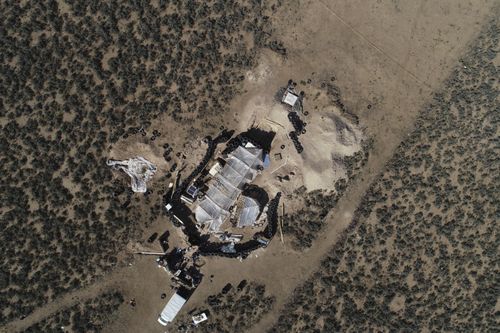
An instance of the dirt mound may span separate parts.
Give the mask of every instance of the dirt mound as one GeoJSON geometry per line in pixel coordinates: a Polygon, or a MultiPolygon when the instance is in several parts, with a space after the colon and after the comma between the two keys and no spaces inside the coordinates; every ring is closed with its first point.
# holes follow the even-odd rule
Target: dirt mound
{"type": "MultiPolygon", "coordinates": [[[[361,149],[361,143],[363,135],[359,127],[343,117],[340,110],[334,105],[324,90],[308,86],[306,99],[305,99],[307,115],[299,113],[300,119],[306,123],[306,133],[301,134],[298,138],[304,149],[302,153],[298,155],[288,134],[294,129],[288,118],[289,110],[283,105],[275,100],[272,95],[268,93],[269,88],[264,86],[259,89],[255,89],[242,104],[242,110],[240,118],[240,131],[255,126],[265,129],[273,130],[276,134],[272,144],[271,155],[281,154],[282,159],[273,161],[271,171],[280,168],[271,177],[291,171],[295,173],[294,179],[302,179],[301,183],[305,185],[308,191],[320,189],[332,190],[336,181],[347,176],[343,159],[348,156],[352,156],[361,149]],[[285,146],[284,150],[280,146],[285,146]]],[[[284,190],[279,185],[279,190],[284,190]]],[[[291,187],[293,183],[288,183],[291,187]]]]}
{"type": "Polygon", "coordinates": [[[361,142],[362,134],[360,130],[341,116],[338,109],[332,106],[327,106],[324,109],[313,112],[308,118],[307,133],[299,137],[304,147],[304,151],[302,155],[303,171],[303,178],[306,188],[310,191],[317,189],[332,189],[336,181],[341,178],[345,178],[346,174],[343,158],[353,155],[361,149],[361,142]]]}

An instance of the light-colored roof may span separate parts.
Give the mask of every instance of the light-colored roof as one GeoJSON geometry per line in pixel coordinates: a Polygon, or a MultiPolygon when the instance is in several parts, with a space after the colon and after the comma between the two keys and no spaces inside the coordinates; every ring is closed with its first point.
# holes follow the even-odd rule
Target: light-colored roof
{"type": "Polygon", "coordinates": [[[185,299],[181,296],[179,294],[175,293],[171,298],[162,311],[158,320],[164,326],[173,321],[176,316],[182,307],[186,302],[186,299],[185,299]]]}
{"type": "Polygon", "coordinates": [[[198,315],[193,316],[192,319],[195,325],[196,325],[202,322],[207,320],[208,318],[207,316],[204,312],[198,315]]]}
{"type": "Polygon", "coordinates": [[[257,175],[257,168],[263,164],[262,149],[251,147],[246,147],[238,146],[229,156],[224,167],[214,178],[205,196],[200,202],[195,211],[196,220],[200,223],[209,224],[210,231],[218,231],[219,227],[227,218],[230,215],[229,210],[234,204],[241,192],[245,184],[254,180],[257,175]]]}
{"type": "Polygon", "coordinates": [[[218,162],[217,162],[210,168],[209,173],[211,176],[215,176],[222,168],[221,164],[218,162]]]}
{"type": "Polygon", "coordinates": [[[283,100],[282,98],[282,102],[291,106],[294,106],[297,100],[298,100],[298,96],[288,91],[285,94],[283,100]]]}
{"type": "Polygon", "coordinates": [[[244,202],[243,207],[241,211],[240,217],[238,221],[238,227],[253,226],[259,214],[260,210],[258,203],[253,199],[249,197],[244,197],[244,202]]]}

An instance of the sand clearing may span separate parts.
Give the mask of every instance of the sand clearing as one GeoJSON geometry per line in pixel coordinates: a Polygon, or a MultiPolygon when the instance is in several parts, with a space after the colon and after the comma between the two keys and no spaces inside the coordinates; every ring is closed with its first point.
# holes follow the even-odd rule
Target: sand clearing
{"type": "MultiPolygon", "coordinates": [[[[317,89],[309,85],[305,88],[310,96],[316,96],[311,98],[306,97],[304,110],[309,112],[307,116],[300,115],[301,119],[307,123],[306,128],[307,132],[298,138],[305,148],[303,154],[298,154],[294,148],[292,142],[288,137],[288,133],[294,129],[288,118],[288,109],[274,98],[274,92],[260,91],[249,98],[241,113],[240,132],[251,126],[257,126],[263,129],[275,131],[276,135],[271,152],[271,157],[276,153],[282,154],[282,161],[273,161],[272,170],[287,161],[285,168],[278,170],[282,173],[292,171],[300,178],[308,191],[320,189],[331,190],[338,179],[347,177],[343,161],[346,156],[351,156],[361,149],[361,143],[363,136],[361,129],[344,118],[337,107],[333,105],[331,101],[323,90],[317,89]],[[280,146],[284,144],[286,148],[282,150],[280,146]]],[[[258,67],[250,77],[259,77],[264,68],[270,68],[265,64],[258,67]]]]}

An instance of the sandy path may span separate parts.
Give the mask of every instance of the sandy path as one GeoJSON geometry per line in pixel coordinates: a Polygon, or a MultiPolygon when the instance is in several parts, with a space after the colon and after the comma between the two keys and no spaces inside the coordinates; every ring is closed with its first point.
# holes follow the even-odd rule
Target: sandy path
{"type": "Polygon", "coordinates": [[[22,331],[34,324],[54,314],[59,311],[85,301],[86,300],[97,296],[113,287],[118,285],[120,279],[125,278],[130,270],[128,267],[116,269],[95,282],[91,285],[63,295],[52,302],[48,303],[44,306],[37,309],[23,320],[16,320],[0,328],[0,332],[9,332],[9,333],[22,331]]]}
{"type": "MultiPolygon", "coordinates": [[[[339,201],[336,207],[327,215],[325,226],[321,232],[321,236],[316,239],[311,250],[302,255],[292,256],[289,258],[282,258],[282,260],[289,263],[291,267],[297,268],[296,263],[300,260],[300,269],[295,269],[288,271],[282,275],[287,276],[287,284],[288,290],[280,294],[274,307],[258,324],[254,326],[250,332],[258,333],[263,332],[273,324],[277,319],[281,310],[283,309],[296,287],[306,280],[310,274],[301,274],[307,272],[311,273],[318,269],[321,261],[328,253],[350,224],[354,213],[362,198],[372,182],[383,169],[385,165],[392,155],[394,150],[399,142],[403,139],[404,134],[393,140],[393,147],[388,147],[385,151],[378,155],[376,159],[370,159],[369,163],[359,176],[358,181],[352,184],[350,188],[339,201]]],[[[407,121],[408,126],[412,125],[415,119],[409,117],[407,121]]]]}
{"type": "MultiPolygon", "coordinates": [[[[465,50],[468,43],[480,29],[480,25],[465,30],[467,23],[460,21],[457,31],[463,29],[467,32],[458,40],[454,33],[438,37],[456,41],[456,45],[452,47],[454,52],[445,53],[438,49],[441,45],[426,44],[424,39],[418,40],[424,46],[436,51],[431,62],[425,63],[427,56],[426,52],[417,60],[411,57],[418,46],[413,44],[416,27],[422,24],[422,4],[415,8],[415,21],[410,26],[408,46],[391,48],[387,45],[382,46],[371,40],[377,38],[366,35],[377,33],[368,31],[364,33],[359,30],[368,28],[362,25],[358,29],[349,23],[349,19],[340,17],[348,13],[339,14],[333,10],[338,2],[332,0],[309,4],[309,17],[318,17],[317,21],[321,21],[320,28],[314,32],[314,22],[302,22],[313,26],[311,36],[322,31],[340,30],[341,25],[351,32],[350,37],[359,41],[351,43],[363,45],[365,50],[372,49],[371,53],[376,54],[377,66],[372,67],[375,72],[380,67],[387,72],[385,80],[388,87],[379,93],[384,99],[386,109],[380,114],[369,114],[362,116],[370,134],[376,141],[367,164],[357,179],[326,218],[326,224],[310,250],[302,254],[284,256],[280,258],[282,270],[280,276],[287,281],[284,287],[280,281],[270,285],[272,291],[277,297],[277,302],[271,311],[248,332],[261,333],[272,327],[296,288],[320,267],[321,262],[351,223],[353,215],[361,200],[375,178],[380,174],[398,146],[412,130],[419,111],[429,101],[431,93],[438,88],[456,63],[457,58],[465,50]],[[422,70],[419,60],[423,62],[427,68],[422,70]]],[[[311,68],[318,68],[317,64],[322,52],[316,52],[316,57],[306,57],[302,51],[300,34],[295,34],[293,39],[298,46],[298,50],[295,55],[292,50],[292,56],[300,57],[301,61],[311,68]]],[[[304,49],[322,50],[324,45],[328,45],[330,37],[326,32],[324,36],[315,35],[315,42],[308,41],[303,44],[308,46],[304,49]]],[[[482,11],[480,15],[470,21],[480,22],[487,17],[487,11],[482,11]]],[[[453,20],[454,14],[457,19],[468,13],[459,11],[450,15],[446,20],[453,20]]],[[[373,94],[365,91],[360,93],[359,100],[363,100],[364,96],[373,94]]],[[[433,40],[432,33],[429,33],[428,40],[433,40]]],[[[328,61],[324,62],[323,67],[328,67],[328,61]]],[[[349,83],[345,82],[349,94],[349,83]]],[[[360,5],[359,9],[368,7],[360,5]]]]}
{"type": "MultiPolygon", "coordinates": [[[[288,27],[281,37],[290,46],[287,68],[273,69],[274,83],[285,82],[291,76],[306,78],[313,71],[334,72],[347,105],[353,110],[357,110],[368,135],[375,139],[375,146],[367,164],[357,179],[327,217],[327,223],[312,248],[303,253],[294,253],[276,241],[256,259],[249,259],[242,263],[232,261],[230,270],[227,260],[215,258],[208,263],[204,274],[216,274],[213,284],[205,279],[186,310],[201,304],[207,295],[219,289],[226,283],[254,277],[265,284],[277,300],[274,308],[250,331],[261,333],[272,325],[297,286],[308,278],[351,222],[353,214],[365,192],[393,154],[394,150],[411,130],[419,110],[427,103],[432,89],[437,88],[480,28],[495,1],[472,2],[459,8],[451,1],[442,1],[435,10],[431,2],[416,4],[410,2],[398,4],[399,13],[374,1],[368,4],[360,0],[345,2],[331,0],[319,2],[304,1],[297,10],[292,7],[291,12],[300,12],[301,22],[289,29],[289,16],[284,14],[282,26],[288,27]],[[373,105],[370,111],[365,110],[368,103],[373,105]]],[[[37,310],[22,321],[15,321],[0,329],[6,332],[16,332],[64,308],[97,295],[108,288],[120,284],[123,289],[130,290],[128,297],[144,294],[140,312],[131,312],[128,308],[123,311],[117,325],[108,331],[133,332],[140,328],[144,332],[164,331],[154,320],[163,303],[153,298],[168,282],[166,276],[151,277],[148,284],[142,283],[151,270],[142,259],[135,269],[120,268],[88,287],[69,294],[37,310]]]]}

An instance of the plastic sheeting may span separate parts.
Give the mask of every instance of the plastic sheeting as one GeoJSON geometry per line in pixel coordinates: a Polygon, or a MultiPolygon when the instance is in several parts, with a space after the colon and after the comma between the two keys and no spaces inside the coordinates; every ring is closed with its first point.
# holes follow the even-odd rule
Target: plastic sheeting
{"type": "Polygon", "coordinates": [[[241,211],[240,216],[238,223],[238,227],[240,227],[253,226],[260,212],[259,204],[253,199],[249,197],[244,197],[243,207],[241,211]]]}
{"type": "Polygon", "coordinates": [[[252,147],[250,148],[239,146],[228,157],[226,164],[218,174],[213,179],[205,196],[195,210],[196,219],[198,223],[209,224],[210,231],[218,231],[220,226],[230,215],[229,210],[234,204],[239,195],[240,195],[244,185],[254,180],[257,175],[257,169],[263,165],[263,156],[262,149],[252,147]]]}
{"type": "Polygon", "coordinates": [[[108,160],[106,164],[116,169],[123,170],[126,174],[130,176],[131,180],[131,187],[134,192],[144,193],[147,191],[146,182],[153,177],[157,170],[156,166],[147,160],[142,157],[135,157],[130,159],[121,161],[113,160],[108,160]]]}

